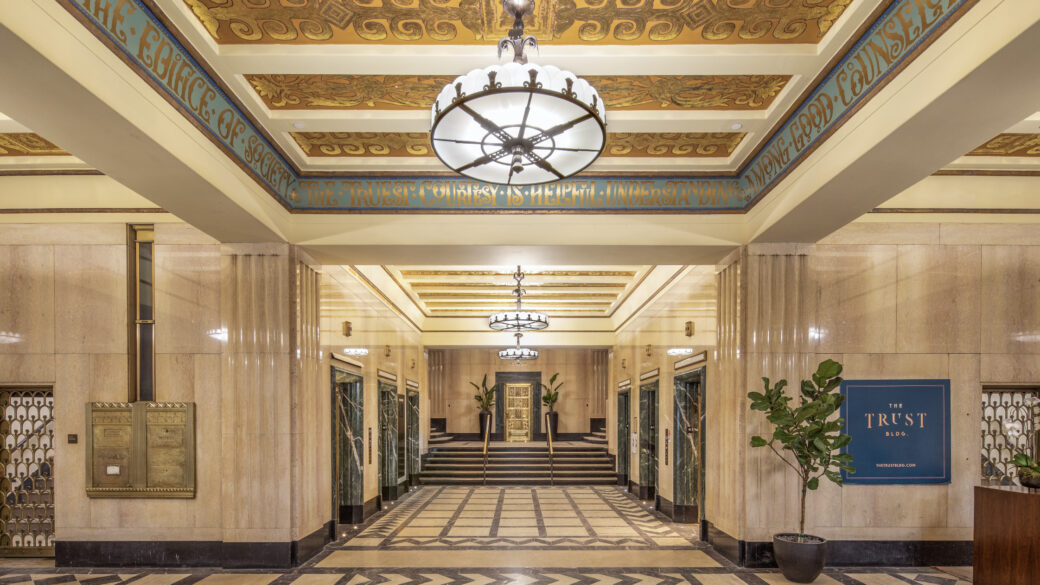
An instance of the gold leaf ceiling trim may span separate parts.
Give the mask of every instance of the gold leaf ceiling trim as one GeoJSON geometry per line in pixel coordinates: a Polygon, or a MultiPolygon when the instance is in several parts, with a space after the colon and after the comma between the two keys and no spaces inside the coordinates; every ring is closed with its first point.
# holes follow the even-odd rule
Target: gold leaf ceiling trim
{"type": "MultiPolygon", "coordinates": [[[[423,43],[480,44],[491,43],[506,35],[511,24],[498,0],[386,0],[374,3],[368,0],[183,0],[210,34],[219,44],[294,44],[423,43]]],[[[570,44],[639,44],[662,43],[691,44],[766,44],[819,43],[853,0],[673,0],[665,3],[652,0],[540,0],[526,23],[528,32],[543,42],[570,44]]]]}
{"type": "MultiPolygon", "coordinates": [[[[546,277],[618,277],[631,278],[636,275],[636,271],[588,271],[578,270],[562,271],[558,270],[536,271],[525,270],[524,274],[528,277],[534,275],[546,277]]],[[[401,270],[400,274],[405,277],[440,276],[505,276],[512,277],[514,273],[510,271],[451,270],[401,270]]]]}
{"type": "Polygon", "coordinates": [[[0,133],[0,157],[33,156],[69,156],[67,152],[35,133],[0,133]]]}
{"type": "MultiPolygon", "coordinates": [[[[454,80],[454,76],[378,75],[297,75],[260,74],[244,76],[269,109],[276,110],[422,110],[431,108],[434,100],[444,86],[454,80]]],[[[674,76],[584,76],[596,89],[607,108],[617,110],[704,110],[766,110],[792,77],[785,75],[678,75],[674,76]]]]}
{"type": "MultiPolygon", "coordinates": [[[[443,288],[470,288],[504,290],[515,290],[516,284],[462,282],[435,282],[415,281],[409,283],[412,289],[443,288]]],[[[623,289],[627,283],[617,282],[613,283],[601,282],[594,282],[570,283],[562,282],[549,284],[524,284],[523,289],[530,290],[565,288],[614,288],[623,289]]]]}
{"type": "MultiPolygon", "coordinates": [[[[291,136],[307,156],[320,158],[333,157],[425,157],[434,156],[426,133],[292,132],[291,136]]],[[[690,157],[694,158],[729,157],[745,137],[745,133],[608,133],[606,145],[601,157],[690,157]]]]}
{"type": "MultiPolygon", "coordinates": [[[[467,293],[445,292],[417,293],[421,299],[459,299],[488,300],[515,301],[515,295],[504,293],[467,293]]],[[[618,293],[531,293],[523,296],[523,302],[545,299],[572,299],[576,300],[589,299],[617,299],[618,293]]]]}
{"type": "Polygon", "coordinates": [[[1014,133],[1003,133],[970,152],[966,156],[1024,157],[1040,157],[1040,134],[1014,133]]]}

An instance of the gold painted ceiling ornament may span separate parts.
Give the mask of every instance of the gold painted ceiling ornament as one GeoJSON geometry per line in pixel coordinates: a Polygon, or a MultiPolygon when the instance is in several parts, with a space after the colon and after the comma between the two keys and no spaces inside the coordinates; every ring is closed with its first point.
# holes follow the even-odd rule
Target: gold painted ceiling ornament
{"type": "MultiPolygon", "coordinates": [[[[439,92],[454,76],[428,75],[335,75],[317,74],[297,75],[258,74],[244,76],[268,108],[274,110],[420,110],[430,108],[439,92]]],[[[652,76],[586,76],[586,80],[596,88],[606,108],[640,110],[766,110],[792,77],[786,75],[656,75],[652,76]]]]}
{"type": "Polygon", "coordinates": [[[536,37],[524,34],[524,17],[534,12],[534,0],[502,0],[503,10],[513,18],[513,26],[497,46],[500,58],[504,49],[513,51],[513,61],[503,66],[495,65],[473,70],[445,86],[434,102],[430,135],[433,151],[445,165],[457,173],[482,182],[510,185],[528,185],[555,182],[579,173],[594,161],[603,150],[606,137],[605,110],[596,90],[583,79],[555,67],[529,64],[525,52],[528,47],[537,47],[536,37]]]}
{"type": "Polygon", "coordinates": [[[744,138],[745,133],[610,133],[608,138],[604,156],[633,157],[729,157],[744,138]]]}
{"type": "Polygon", "coordinates": [[[368,157],[377,156],[390,157],[431,156],[432,152],[429,143],[429,134],[423,133],[375,132],[294,132],[290,134],[307,156],[314,157],[368,157]]]}
{"type": "Polygon", "coordinates": [[[1040,157],[1040,134],[1018,133],[1002,133],[967,154],[970,156],[1015,157],[1040,157]]]}
{"type": "Polygon", "coordinates": [[[33,156],[54,156],[69,155],[67,152],[35,133],[0,133],[0,157],[33,156]]]}
{"type": "MultiPolygon", "coordinates": [[[[528,28],[538,39],[564,44],[638,44],[661,43],[690,44],[722,43],[726,44],[819,43],[853,0],[673,0],[662,2],[651,0],[546,0],[533,9],[528,28]]],[[[369,0],[183,0],[210,34],[219,44],[276,43],[280,44],[343,43],[423,43],[480,44],[503,35],[510,25],[505,9],[495,0],[385,0],[376,3],[369,0]]]]}

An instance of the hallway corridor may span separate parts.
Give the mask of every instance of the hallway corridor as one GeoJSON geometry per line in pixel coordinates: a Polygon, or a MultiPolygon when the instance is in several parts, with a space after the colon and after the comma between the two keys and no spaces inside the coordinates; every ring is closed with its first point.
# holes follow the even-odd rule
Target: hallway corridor
{"type": "MultiPolygon", "coordinates": [[[[428,486],[413,490],[368,524],[347,531],[343,537],[298,569],[284,572],[193,569],[148,570],[130,569],[114,571],[54,569],[33,559],[0,559],[0,585],[515,585],[788,585],[776,569],[749,569],[736,567],[694,536],[694,525],[672,524],[620,488],[603,486],[539,487],[484,487],[428,486]]],[[[936,568],[896,568],[826,569],[816,583],[823,585],[969,585],[968,581],[936,568]]]]}

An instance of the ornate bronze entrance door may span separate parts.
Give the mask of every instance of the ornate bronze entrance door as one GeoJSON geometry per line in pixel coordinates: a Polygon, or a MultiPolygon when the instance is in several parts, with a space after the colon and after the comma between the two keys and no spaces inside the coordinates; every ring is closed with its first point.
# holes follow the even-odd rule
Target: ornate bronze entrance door
{"type": "Polygon", "coordinates": [[[531,429],[531,384],[507,384],[505,388],[505,396],[506,402],[505,407],[506,441],[518,442],[531,441],[531,429]]]}
{"type": "Polygon", "coordinates": [[[53,463],[54,459],[53,436],[53,397],[51,389],[2,389],[0,393],[0,407],[3,411],[3,419],[0,425],[3,443],[0,453],[0,462],[6,471],[0,484],[3,500],[0,510],[0,556],[53,556],[54,536],[53,463]]]}

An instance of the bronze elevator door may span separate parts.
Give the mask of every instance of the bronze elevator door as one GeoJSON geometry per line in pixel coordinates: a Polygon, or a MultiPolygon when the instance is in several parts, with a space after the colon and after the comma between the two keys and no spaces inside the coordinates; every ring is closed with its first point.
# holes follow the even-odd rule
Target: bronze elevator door
{"type": "Polygon", "coordinates": [[[531,384],[506,384],[505,389],[505,441],[522,442],[531,441],[531,400],[532,388],[531,384]]]}

